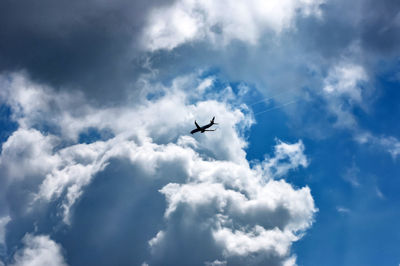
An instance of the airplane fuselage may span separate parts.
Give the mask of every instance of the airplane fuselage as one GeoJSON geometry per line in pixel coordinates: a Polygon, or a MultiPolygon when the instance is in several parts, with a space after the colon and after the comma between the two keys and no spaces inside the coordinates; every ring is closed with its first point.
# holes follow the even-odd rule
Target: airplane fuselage
{"type": "Polygon", "coordinates": [[[192,134],[196,133],[197,132],[205,133],[203,132],[207,131],[205,130],[209,128],[214,124],[210,123],[208,124],[203,126],[195,129],[190,132],[192,134]]]}

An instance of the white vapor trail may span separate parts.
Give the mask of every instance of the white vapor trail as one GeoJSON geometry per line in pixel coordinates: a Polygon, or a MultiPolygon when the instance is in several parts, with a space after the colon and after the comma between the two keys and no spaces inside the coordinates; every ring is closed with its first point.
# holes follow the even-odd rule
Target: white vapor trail
{"type": "Polygon", "coordinates": [[[254,116],[269,112],[270,111],[283,108],[284,107],[298,102],[302,99],[299,99],[295,100],[279,105],[272,108],[267,109],[256,113],[254,113],[254,116]]]}
{"type": "Polygon", "coordinates": [[[249,106],[253,106],[257,104],[262,103],[268,100],[273,99],[279,96],[284,95],[294,90],[296,88],[293,88],[285,90],[284,91],[268,97],[264,98],[249,105],[249,106]]]}

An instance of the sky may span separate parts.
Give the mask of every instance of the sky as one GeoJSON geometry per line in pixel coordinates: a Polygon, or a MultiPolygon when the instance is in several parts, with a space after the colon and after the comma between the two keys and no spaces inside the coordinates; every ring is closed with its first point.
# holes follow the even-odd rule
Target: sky
{"type": "Polygon", "coordinates": [[[400,231],[396,229],[400,215],[400,123],[400,2],[395,0],[235,0],[146,0],[20,1],[2,0],[0,7],[0,266],[79,265],[283,265],[400,265],[400,231]],[[190,134],[195,120],[201,125],[207,124],[215,116],[214,132],[190,134]]]}

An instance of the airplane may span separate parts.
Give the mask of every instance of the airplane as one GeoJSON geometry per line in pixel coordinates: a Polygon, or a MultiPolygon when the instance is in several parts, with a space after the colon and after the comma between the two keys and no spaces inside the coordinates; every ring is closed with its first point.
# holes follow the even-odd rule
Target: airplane
{"type": "Polygon", "coordinates": [[[217,123],[214,122],[215,116],[210,121],[210,123],[201,127],[197,124],[196,119],[195,121],[196,129],[193,130],[189,133],[193,134],[197,132],[205,133],[203,132],[207,131],[216,131],[214,130],[216,129],[212,130],[207,129],[217,123]]]}

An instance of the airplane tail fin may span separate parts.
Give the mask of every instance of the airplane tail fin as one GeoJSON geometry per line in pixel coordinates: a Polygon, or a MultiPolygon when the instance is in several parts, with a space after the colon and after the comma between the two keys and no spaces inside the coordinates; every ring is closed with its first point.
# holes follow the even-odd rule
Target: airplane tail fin
{"type": "Polygon", "coordinates": [[[217,124],[215,123],[214,123],[215,117],[215,115],[212,119],[211,121],[210,119],[210,122],[211,124],[217,124]]]}

